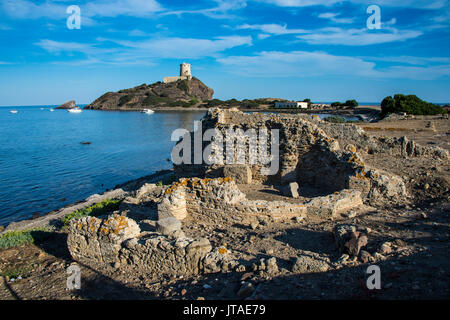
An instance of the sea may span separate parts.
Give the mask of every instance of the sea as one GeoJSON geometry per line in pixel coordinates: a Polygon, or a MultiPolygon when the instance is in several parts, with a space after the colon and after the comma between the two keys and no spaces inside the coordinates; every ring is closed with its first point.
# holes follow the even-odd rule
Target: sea
{"type": "Polygon", "coordinates": [[[171,134],[175,129],[182,128],[193,130],[194,121],[201,119],[205,113],[196,111],[158,112],[151,114],[136,112],[103,111],[85,110],[81,113],[70,113],[65,110],[49,111],[56,106],[24,106],[20,107],[0,107],[0,225],[6,225],[11,222],[30,218],[37,214],[41,215],[84,199],[95,193],[102,193],[122,183],[172,167],[170,155],[175,142],[171,140],[171,134]],[[18,110],[15,115],[10,110],[18,110]]]}

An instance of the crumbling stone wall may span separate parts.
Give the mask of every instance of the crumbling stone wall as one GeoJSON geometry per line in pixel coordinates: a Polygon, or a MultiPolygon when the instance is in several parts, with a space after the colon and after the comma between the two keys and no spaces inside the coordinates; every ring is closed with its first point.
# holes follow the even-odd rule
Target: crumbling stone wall
{"type": "MultiPolygon", "coordinates": [[[[368,167],[364,162],[358,152],[361,148],[376,145],[380,148],[387,148],[386,141],[384,145],[364,133],[360,128],[350,125],[338,127],[334,124],[330,124],[317,120],[313,117],[300,115],[279,115],[258,113],[246,114],[235,109],[222,110],[212,108],[202,120],[202,132],[212,128],[217,129],[224,137],[228,128],[247,130],[251,129],[260,130],[265,128],[269,133],[271,129],[278,129],[280,141],[279,152],[279,172],[273,176],[266,176],[261,174],[262,164],[250,164],[247,151],[246,162],[252,174],[251,181],[282,185],[292,182],[297,182],[305,196],[322,196],[347,189],[357,189],[369,201],[373,201],[385,196],[391,200],[395,200],[392,194],[397,192],[397,197],[406,197],[406,189],[400,178],[388,173],[368,167]],[[340,135],[357,145],[347,144],[343,146],[341,141],[334,138],[340,135]]],[[[226,164],[200,165],[174,165],[175,174],[179,177],[223,177],[226,164]]],[[[415,154],[421,148],[409,146],[403,142],[397,144],[399,153],[415,154]]],[[[226,155],[226,143],[222,146],[226,155]]],[[[210,143],[204,142],[203,149],[210,143]]],[[[189,137],[194,139],[194,132],[189,137]]],[[[271,150],[268,144],[266,150],[271,150]]],[[[237,152],[237,146],[233,152],[237,152]]],[[[191,151],[193,157],[193,147],[191,151]]],[[[430,150],[425,152],[434,152],[430,150]]]]}

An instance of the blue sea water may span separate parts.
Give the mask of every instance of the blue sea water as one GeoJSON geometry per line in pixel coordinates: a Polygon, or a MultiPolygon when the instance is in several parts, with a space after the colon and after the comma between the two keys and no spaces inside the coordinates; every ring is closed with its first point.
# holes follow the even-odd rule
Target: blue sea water
{"type": "Polygon", "coordinates": [[[204,112],[185,111],[181,112],[156,112],[150,115],[137,112],[125,112],[85,110],[78,114],[70,113],[65,110],[49,111],[50,107],[32,106],[34,107],[0,107],[0,224],[4,225],[10,222],[30,218],[34,213],[44,214],[83,199],[94,193],[101,193],[121,183],[147,175],[172,166],[168,159],[175,143],[170,140],[172,131],[178,128],[193,129],[193,123],[204,115],[204,112]],[[12,114],[9,110],[17,110],[18,114],[12,114]],[[80,144],[91,141],[90,145],[80,144]]]}

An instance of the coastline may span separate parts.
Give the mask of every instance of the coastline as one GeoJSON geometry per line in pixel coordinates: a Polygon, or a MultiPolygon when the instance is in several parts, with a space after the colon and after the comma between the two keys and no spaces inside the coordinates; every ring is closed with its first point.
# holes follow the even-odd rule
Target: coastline
{"type": "Polygon", "coordinates": [[[111,200],[124,198],[128,195],[130,190],[135,190],[146,183],[155,183],[173,174],[173,170],[159,170],[153,174],[144,176],[136,179],[130,180],[115,186],[112,190],[108,190],[100,194],[93,194],[88,197],[87,198],[65,206],[57,210],[54,210],[35,218],[11,222],[0,231],[0,236],[11,231],[22,231],[52,225],[57,222],[65,216],[78,210],[83,209],[106,200],[111,200]]]}

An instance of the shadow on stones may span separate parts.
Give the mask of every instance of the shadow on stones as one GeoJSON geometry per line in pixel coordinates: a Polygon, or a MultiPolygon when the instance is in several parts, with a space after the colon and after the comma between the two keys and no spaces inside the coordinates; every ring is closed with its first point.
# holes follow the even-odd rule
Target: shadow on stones
{"type": "Polygon", "coordinates": [[[290,229],[287,229],[283,234],[276,237],[273,239],[283,242],[296,249],[314,252],[321,254],[325,254],[330,255],[336,254],[336,247],[333,236],[330,232],[322,231],[314,231],[298,228],[294,228],[290,229]]]}

